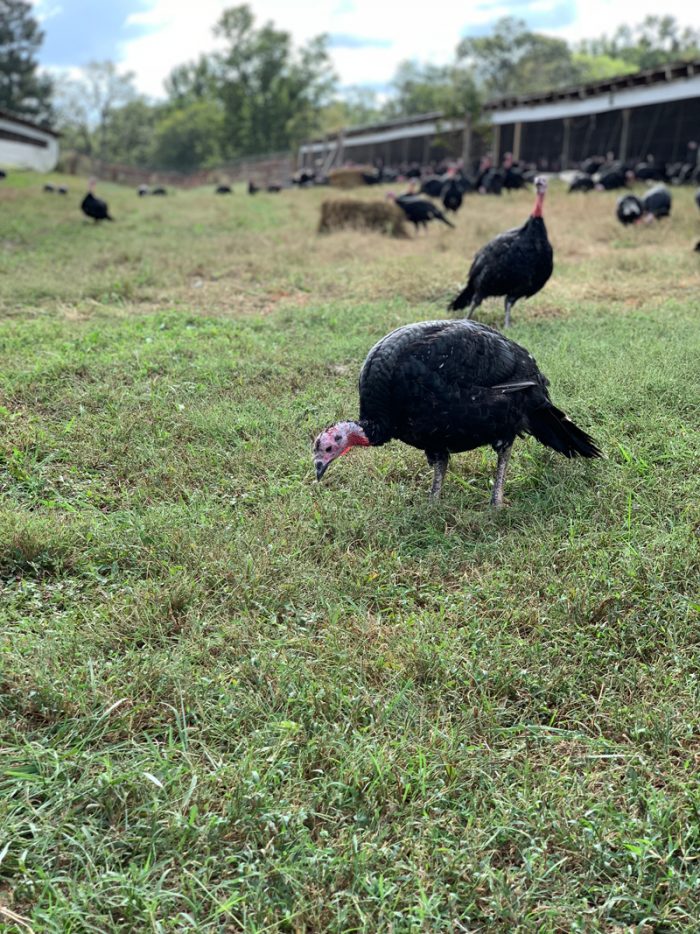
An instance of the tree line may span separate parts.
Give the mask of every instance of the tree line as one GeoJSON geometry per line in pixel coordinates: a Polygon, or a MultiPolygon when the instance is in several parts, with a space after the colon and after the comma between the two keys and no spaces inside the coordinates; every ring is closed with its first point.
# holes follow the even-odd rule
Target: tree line
{"type": "Polygon", "coordinates": [[[82,68],[80,78],[51,77],[38,68],[37,55],[44,37],[27,0],[0,0],[0,108],[34,119],[53,122],[63,134],[62,146],[95,159],[185,172],[210,167],[248,155],[292,149],[306,139],[347,126],[438,110],[450,115],[478,114],[485,99],[564,87],[662,65],[672,61],[700,58],[700,31],[683,27],[671,16],[649,16],[636,26],[620,26],[614,34],[574,44],[529,30],[524,21],[509,16],[498,21],[488,35],[463,38],[456,47],[452,62],[441,67],[409,60],[400,65],[383,100],[363,87],[339,90],[329,53],[328,38],[322,35],[297,48],[289,33],[270,22],[258,25],[248,4],[227,8],[213,27],[219,48],[175,68],[165,82],[165,99],[153,102],[137,92],[133,74],[121,72],[113,62],[91,62],[82,68]]]}

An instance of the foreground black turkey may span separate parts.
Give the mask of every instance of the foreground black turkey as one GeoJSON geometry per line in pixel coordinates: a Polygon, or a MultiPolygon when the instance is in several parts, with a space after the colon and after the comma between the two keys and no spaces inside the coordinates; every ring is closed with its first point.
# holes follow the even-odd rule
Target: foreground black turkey
{"type": "Polygon", "coordinates": [[[505,296],[505,328],[509,327],[511,308],[518,299],[529,297],[539,292],[550,278],[553,268],[553,251],[549,242],[542,212],[547,185],[547,179],[539,175],[535,180],[536,200],[533,212],[524,225],[499,235],[479,250],[473,260],[466,286],[449,306],[450,310],[469,309],[468,314],[469,319],[477,307],[488,297],[505,296]]]}
{"type": "Polygon", "coordinates": [[[107,203],[94,195],[95,179],[90,179],[88,192],[85,196],[81,204],[81,209],[85,215],[93,219],[97,222],[104,220],[113,221],[113,218],[110,216],[107,203]]]}
{"type": "Polygon", "coordinates": [[[360,412],[358,421],[341,421],[324,430],[314,442],[313,455],[317,479],[321,479],[331,462],[354,446],[380,446],[395,438],[424,451],[435,472],[430,495],[439,497],[450,455],[490,444],[497,453],[498,462],[491,504],[502,507],[504,479],[515,436],[528,434],[567,457],[600,457],[596,443],[549,400],[548,383],[528,351],[490,327],[469,320],[425,321],[400,327],[383,338],[369,351],[359,377],[360,412]]]}

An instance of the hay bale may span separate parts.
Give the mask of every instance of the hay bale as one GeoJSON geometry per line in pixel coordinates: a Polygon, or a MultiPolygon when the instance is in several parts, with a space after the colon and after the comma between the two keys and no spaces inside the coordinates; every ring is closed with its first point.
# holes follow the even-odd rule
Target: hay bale
{"type": "Polygon", "coordinates": [[[352,199],[330,199],[322,202],[319,233],[326,233],[341,229],[372,230],[398,238],[408,237],[405,226],[403,212],[393,202],[373,201],[363,201],[352,199]]]}
{"type": "Polygon", "coordinates": [[[365,185],[366,181],[364,177],[365,174],[371,174],[375,171],[372,166],[358,165],[359,166],[346,167],[333,170],[328,174],[329,185],[344,189],[348,189],[365,185]]]}

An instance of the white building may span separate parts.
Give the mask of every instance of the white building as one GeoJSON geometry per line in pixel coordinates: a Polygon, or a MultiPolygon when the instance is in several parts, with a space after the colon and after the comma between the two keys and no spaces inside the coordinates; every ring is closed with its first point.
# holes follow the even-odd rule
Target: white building
{"type": "Polygon", "coordinates": [[[52,130],[2,110],[0,110],[0,167],[28,168],[43,172],[48,172],[54,169],[58,160],[59,150],[59,134],[52,130]]]}

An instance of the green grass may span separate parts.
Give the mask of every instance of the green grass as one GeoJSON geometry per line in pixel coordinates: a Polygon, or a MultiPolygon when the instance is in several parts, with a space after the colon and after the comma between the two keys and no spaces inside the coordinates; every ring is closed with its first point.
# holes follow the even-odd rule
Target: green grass
{"type": "MultiPolygon", "coordinates": [[[[323,191],[215,198],[207,189],[151,200],[102,184],[117,224],[95,227],[79,216],[82,182],[69,178],[70,198],[42,194],[40,177],[16,174],[0,184],[0,930],[37,932],[432,931],[561,932],[696,931],[700,914],[700,505],[700,383],[699,272],[692,191],[674,190],[674,217],[656,228],[624,230],[614,221],[614,195],[568,196],[555,187],[547,203],[556,274],[541,295],[515,307],[512,336],[531,350],[552,383],[552,398],[602,444],[606,461],[568,462],[530,440],[516,444],[506,487],[509,508],[497,514],[487,506],[496,458],[486,449],[454,457],[439,505],[427,502],[431,472],[420,453],[399,444],[351,454],[314,484],[309,442],[332,419],[357,415],[356,379],[363,356],[378,337],[400,323],[441,315],[480,242],[527,216],[530,195],[466,200],[457,228],[402,242],[348,232],[320,238],[314,232],[323,191]]],[[[481,319],[500,325],[503,306],[491,301],[481,319]]]]}

